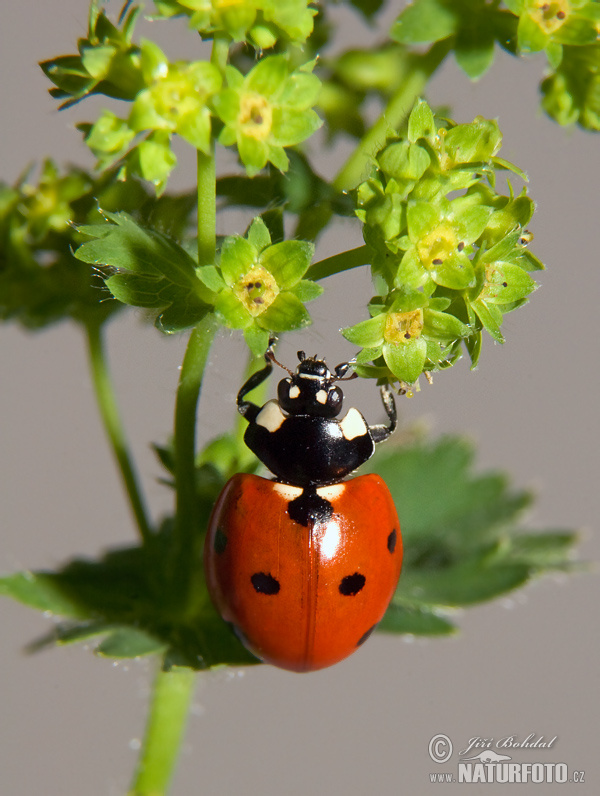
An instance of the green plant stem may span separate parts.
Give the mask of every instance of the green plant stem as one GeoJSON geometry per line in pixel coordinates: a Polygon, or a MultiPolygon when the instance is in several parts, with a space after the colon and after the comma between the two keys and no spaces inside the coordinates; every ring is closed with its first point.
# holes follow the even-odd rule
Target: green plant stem
{"type": "Polygon", "coordinates": [[[210,349],[218,324],[214,315],[209,314],[192,330],[181,368],[175,409],[174,449],[176,493],[176,519],[172,550],[173,559],[172,576],[174,589],[185,605],[188,598],[191,573],[199,564],[200,553],[197,548],[199,541],[202,537],[196,492],[195,460],[196,446],[196,416],[203,375],[210,349]]]}
{"type": "Polygon", "coordinates": [[[339,192],[351,190],[365,177],[365,167],[375,153],[383,144],[389,130],[398,130],[409,113],[416,100],[421,94],[434,72],[439,68],[451,48],[450,42],[443,41],[435,44],[424,54],[413,56],[406,69],[406,76],[397,90],[390,98],[386,107],[377,122],[369,129],[333,181],[332,185],[339,192]]]}
{"type": "Polygon", "coordinates": [[[329,257],[315,263],[308,269],[305,278],[313,280],[317,280],[364,265],[370,264],[369,251],[365,245],[329,257]]]}
{"type": "Polygon", "coordinates": [[[213,43],[211,53],[211,63],[214,65],[223,73],[227,64],[229,55],[229,51],[232,41],[231,37],[227,34],[222,32],[216,31],[213,37],[213,43]]]}
{"type": "Polygon", "coordinates": [[[127,492],[132,512],[134,516],[143,542],[148,543],[152,534],[134,465],[128,447],[106,358],[104,342],[101,325],[89,323],[86,327],[88,348],[88,356],[94,389],[102,421],[127,492]]]}
{"type": "Polygon", "coordinates": [[[216,172],[214,152],[214,142],[211,154],[207,155],[197,150],[197,185],[198,207],[198,259],[199,265],[212,265],[215,259],[216,245],[216,172]]]}
{"type": "MultiPolygon", "coordinates": [[[[174,446],[176,497],[176,517],[171,555],[171,575],[174,595],[180,609],[189,605],[192,574],[200,563],[200,552],[197,548],[203,535],[197,506],[195,474],[196,432],[196,416],[203,375],[211,345],[218,326],[215,316],[211,312],[192,330],[181,368],[176,400],[174,428],[174,446]]],[[[213,143],[211,156],[197,151],[198,209],[198,260],[200,266],[214,263],[216,248],[216,175],[213,143]]]]}
{"type": "Polygon", "coordinates": [[[161,670],[157,673],[142,749],[137,769],[128,796],[165,796],[174,771],[186,725],[189,707],[195,683],[195,671],[182,667],[167,671],[161,670]]]}

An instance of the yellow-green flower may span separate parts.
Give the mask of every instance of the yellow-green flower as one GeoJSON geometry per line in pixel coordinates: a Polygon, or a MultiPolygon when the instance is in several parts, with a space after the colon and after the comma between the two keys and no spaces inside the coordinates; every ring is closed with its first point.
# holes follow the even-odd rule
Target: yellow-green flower
{"type": "Polygon", "coordinates": [[[316,102],[321,84],[317,77],[312,74],[313,62],[291,72],[286,56],[281,55],[264,57],[245,77],[231,65],[226,68],[227,87],[213,97],[213,108],[224,124],[218,141],[227,146],[237,144],[240,157],[249,175],[254,175],[270,162],[282,171],[286,171],[290,163],[283,148],[300,144],[323,124],[312,107],[316,102]]]}
{"type": "Polygon", "coordinates": [[[131,129],[136,133],[147,130],[159,130],[178,134],[196,148],[208,154],[210,150],[211,114],[208,101],[221,87],[222,78],[217,68],[209,62],[203,61],[170,64],[160,49],[154,43],[146,41],[142,45],[142,66],[148,87],[139,93],[133,103],[128,122],[131,129]]]}
{"type": "Polygon", "coordinates": [[[221,288],[214,305],[227,327],[244,330],[244,335],[251,349],[259,356],[265,351],[270,331],[279,332],[300,328],[310,323],[310,317],[303,303],[321,295],[322,288],[312,281],[302,279],[310,264],[315,248],[309,241],[288,240],[272,244],[268,230],[261,219],[257,217],[252,224],[246,237],[232,236],[225,239],[220,253],[220,272],[212,273],[211,288],[221,288]]]}
{"type": "Polygon", "coordinates": [[[363,348],[356,358],[358,375],[373,376],[390,381],[399,381],[405,384],[413,384],[423,371],[443,367],[454,354],[459,341],[470,333],[469,327],[454,316],[443,311],[448,308],[450,300],[441,298],[427,299],[420,291],[394,290],[386,298],[376,297],[369,306],[374,317],[343,330],[344,337],[363,348]]]}

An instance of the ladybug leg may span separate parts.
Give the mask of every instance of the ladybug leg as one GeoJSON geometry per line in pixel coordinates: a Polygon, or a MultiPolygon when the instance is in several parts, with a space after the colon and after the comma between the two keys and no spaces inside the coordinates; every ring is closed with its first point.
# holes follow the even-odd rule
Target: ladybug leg
{"type": "Polygon", "coordinates": [[[237,399],[237,407],[239,412],[251,423],[255,420],[261,408],[252,402],[244,399],[246,395],[266,380],[272,372],[274,355],[273,348],[276,341],[276,337],[270,337],[269,344],[265,356],[266,363],[265,367],[251,375],[238,392],[237,399]]]}
{"type": "Polygon", "coordinates": [[[385,411],[388,417],[389,421],[388,425],[381,424],[370,426],[371,437],[376,444],[384,441],[390,437],[397,427],[397,412],[396,405],[393,393],[389,385],[383,385],[380,389],[381,396],[385,411]]]}

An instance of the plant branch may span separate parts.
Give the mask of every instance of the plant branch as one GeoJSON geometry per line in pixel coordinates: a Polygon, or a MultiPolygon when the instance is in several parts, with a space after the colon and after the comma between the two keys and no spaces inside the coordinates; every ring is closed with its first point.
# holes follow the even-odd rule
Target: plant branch
{"type": "Polygon", "coordinates": [[[197,152],[197,185],[198,207],[198,265],[212,265],[215,259],[216,245],[216,172],[214,152],[214,142],[211,154],[207,155],[199,150],[197,152]]]}
{"type": "Polygon", "coordinates": [[[165,796],[174,771],[186,725],[189,707],[195,683],[195,671],[182,667],[167,671],[159,670],[155,679],[153,695],[142,750],[132,786],[127,796],[165,796]]]}
{"type": "Polygon", "coordinates": [[[129,451],[106,358],[102,330],[100,324],[90,323],[86,325],[88,349],[88,357],[96,399],[106,434],[121,474],[128,496],[132,512],[134,516],[143,542],[148,543],[152,534],[133,461],[129,451]]]}
{"type": "Polygon", "coordinates": [[[370,264],[370,260],[368,247],[364,245],[354,249],[343,252],[329,257],[315,263],[308,269],[305,278],[317,281],[332,275],[365,265],[370,264]]]}
{"type": "Polygon", "coordinates": [[[427,84],[432,75],[440,66],[451,48],[450,41],[442,41],[435,44],[424,54],[415,54],[409,62],[405,77],[398,89],[390,98],[387,105],[379,119],[367,132],[331,184],[339,192],[351,190],[364,178],[366,166],[377,150],[384,144],[387,132],[391,130],[398,130],[427,84]]]}
{"type": "Polygon", "coordinates": [[[188,597],[191,572],[199,562],[196,548],[199,540],[202,536],[201,532],[196,493],[195,459],[196,449],[196,415],[202,380],[210,349],[218,324],[214,315],[209,314],[192,330],[181,368],[175,408],[174,448],[176,493],[176,519],[172,550],[173,564],[171,573],[175,592],[182,597],[184,604],[188,597]]]}

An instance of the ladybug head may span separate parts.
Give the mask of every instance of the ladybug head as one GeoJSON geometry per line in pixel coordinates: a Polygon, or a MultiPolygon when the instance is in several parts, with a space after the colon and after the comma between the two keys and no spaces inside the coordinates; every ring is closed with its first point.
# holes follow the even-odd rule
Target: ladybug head
{"type": "MultiPolygon", "coordinates": [[[[281,408],[290,415],[298,414],[311,415],[330,418],[338,415],[342,408],[343,400],[343,391],[333,383],[342,379],[351,366],[348,362],[337,366],[333,372],[329,370],[325,361],[315,356],[307,358],[303,351],[298,351],[299,364],[294,372],[282,366],[273,358],[274,362],[288,371],[289,377],[280,381],[278,387],[278,398],[281,408]]],[[[345,379],[354,378],[355,373],[345,379]]]]}

